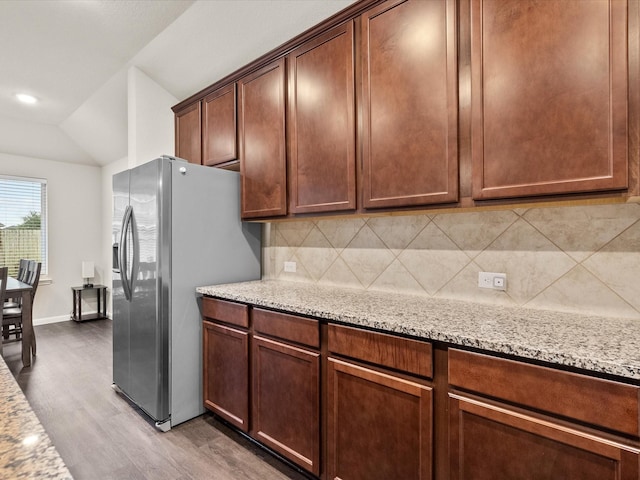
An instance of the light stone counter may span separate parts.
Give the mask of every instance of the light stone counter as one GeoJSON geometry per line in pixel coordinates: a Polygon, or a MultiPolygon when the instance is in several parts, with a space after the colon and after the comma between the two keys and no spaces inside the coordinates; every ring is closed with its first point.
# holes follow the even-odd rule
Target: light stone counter
{"type": "Polygon", "coordinates": [[[29,405],[23,393],[2,358],[0,357],[0,420],[0,479],[11,479],[66,480],[72,477],[35,414],[29,405]]]}
{"type": "Polygon", "coordinates": [[[460,345],[613,375],[640,381],[640,324],[637,320],[608,318],[520,308],[513,308],[415,296],[282,281],[255,281],[232,284],[198,287],[197,292],[206,295],[318,318],[460,345]]]}

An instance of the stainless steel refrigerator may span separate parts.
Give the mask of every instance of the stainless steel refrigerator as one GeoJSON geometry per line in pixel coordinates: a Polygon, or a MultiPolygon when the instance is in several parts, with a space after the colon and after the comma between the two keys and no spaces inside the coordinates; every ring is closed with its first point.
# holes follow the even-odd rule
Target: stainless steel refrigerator
{"type": "Polygon", "coordinates": [[[203,413],[202,374],[202,335],[200,305],[195,290],[197,286],[259,279],[261,271],[261,225],[240,222],[240,180],[237,172],[190,164],[174,157],[165,156],[113,176],[114,213],[113,218],[113,388],[122,392],[156,422],[158,428],[165,430],[203,413]]]}

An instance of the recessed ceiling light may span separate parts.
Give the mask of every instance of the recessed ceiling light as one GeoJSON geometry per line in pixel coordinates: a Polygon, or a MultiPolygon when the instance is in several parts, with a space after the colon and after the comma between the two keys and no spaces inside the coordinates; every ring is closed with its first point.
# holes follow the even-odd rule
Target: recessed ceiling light
{"type": "Polygon", "coordinates": [[[34,104],[38,101],[37,98],[31,95],[22,93],[18,93],[17,95],[16,93],[16,98],[23,103],[30,104],[34,104]]]}

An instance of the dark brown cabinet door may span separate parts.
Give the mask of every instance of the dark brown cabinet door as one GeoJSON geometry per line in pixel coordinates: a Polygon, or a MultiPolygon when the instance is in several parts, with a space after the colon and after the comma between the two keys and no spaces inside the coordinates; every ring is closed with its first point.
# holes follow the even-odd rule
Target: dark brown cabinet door
{"type": "Polygon", "coordinates": [[[336,27],[297,48],[288,56],[289,76],[289,106],[288,111],[290,170],[289,186],[290,190],[290,212],[295,213],[350,210],[356,209],[355,163],[354,71],[353,22],[348,22],[343,25],[336,27]]]}
{"type": "Polygon", "coordinates": [[[638,450],[633,448],[533,417],[518,413],[505,408],[450,394],[450,479],[455,480],[535,479],[540,480],[637,480],[639,475],[638,450]]]}
{"type": "Polygon", "coordinates": [[[237,159],[236,96],[236,84],[232,83],[217,90],[203,99],[203,129],[202,133],[203,165],[215,165],[237,159]]]}
{"type": "Polygon", "coordinates": [[[320,456],[319,405],[320,400],[319,383],[319,354],[254,335],[253,340],[253,404],[252,413],[253,419],[252,436],[288,459],[316,475],[320,473],[319,460],[320,456]]]}
{"type": "Polygon", "coordinates": [[[627,188],[627,3],[621,0],[471,0],[472,42],[472,134],[473,198],[482,199],[622,189],[627,188]]]}
{"type": "Polygon", "coordinates": [[[201,164],[201,103],[198,102],[187,107],[181,111],[175,114],[175,156],[188,160],[190,163],[201,164]]]}
{"type": "Polygon", "coordinates": [[[458,199],[457,110],[456,17],[454,0],[425,1],[417,0],[395,0],[386,2],[362,15],[363,161],[363,204],[365,208],[410,206],[454,202],[458,199]]]}
{"type": "Polygon", "coordinates": [[[432,391],[429,387],[334,359],[328,358],[327,375],[327,478],[347,480],[431,479],[432,470],[432,391]]]}
{"type": "Polygon", "coordinates": [[[239,97],[238,105],[241,183],[241,218],[253,218],[279,216],[287,214],[286,195],[286,149],[285,126],[285,101],[286,89],[285,60],[282,59],[238,81],[239,97]]]}
{"type": "Polygon", "coordinates": [[[203,357],[204,361],[203,370],[203,390],[205,407],[217,414],[241,430],[248,432],[249,426],[249,336],[248,332],[204,321],[203,326],[203,357]]]}

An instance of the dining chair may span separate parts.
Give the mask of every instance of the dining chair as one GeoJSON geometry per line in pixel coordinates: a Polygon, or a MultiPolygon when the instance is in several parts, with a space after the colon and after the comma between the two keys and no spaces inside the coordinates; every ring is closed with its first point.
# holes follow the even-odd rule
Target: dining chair
{"type": "MultiPolygon", "coordinates": [[[[5,292],[6,288],[8,272],[8,267],[0,267],[0,300],[4,299],[5,292]]],[[[1,309],[0,312],[0,323],[2,323],[3,315],[3,310],[5,309],[1,309]]]]}
{"type": "MultiPolygon", "coordinates": [[[[6,288],[8,272],[8,267],[0,267],[0,302],[4,299],[6,288]]],[[[3,316],[3,309],[0,309],[0,324],[2,324],[3,316]]],[[[3,355],[2,342],[0,339],[0,355],[3,355]]]]}
{"type": "MultiPolygon", "coordinates": [[[[20,340],[22,336],[22,306],[7,308],[3,308],[2,321],[2,335],[5,342],[9,341],[9,338],[12,334],[16,336],[15,340],[20,340]]],[[[32,307],[34,302],[41,270],[41,262],[29,261],[27,277],[25,283],[32,285],[31,297],[32,295],[32,307]]]]}
{"type": "MultiPolygon", "coordinates": [[[[19,266],[17,274],[15,278],[22,282],[26,282],[29,271],[28,270],[30,260],[26,259],[20,259],[19,266]]],[[[8,299],[4,301],[3,308],[16,308],[20,306],[20,299],[8,299]]]]}

